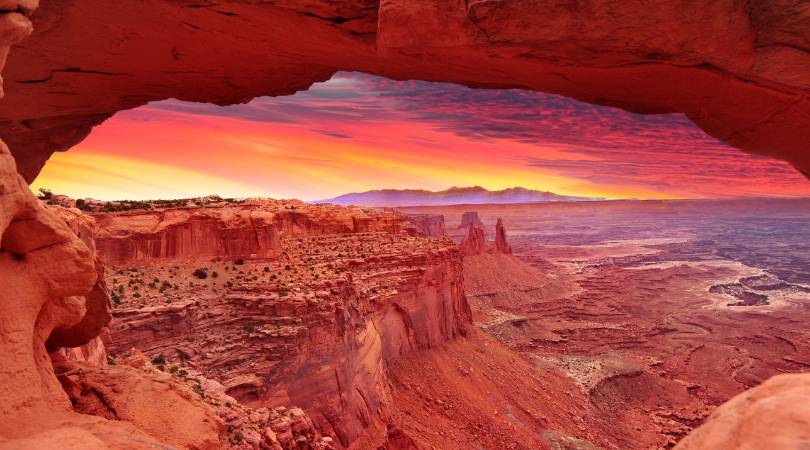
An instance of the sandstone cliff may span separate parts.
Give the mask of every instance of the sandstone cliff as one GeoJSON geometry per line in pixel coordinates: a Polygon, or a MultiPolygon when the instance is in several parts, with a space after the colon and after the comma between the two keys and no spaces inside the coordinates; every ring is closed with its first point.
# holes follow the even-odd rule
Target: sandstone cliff
{"type": "Polygon", "coordinates": [[[470,226],[472,226],[485,230],[485,227],[478,214],[476,211],[469,211],[462,214],[460,225],[457,227],[466,231],[470,226]]]}
{"type": "MultiPolygon", "coordinates": [[[[461,257],[453,242],[413,236],[402,215],[351,208],[283,202],[256,202],[248,204],[177,210],[93,214],[96,245],[101,258],[111,262],[106,278],[117,306],[105,343],[112,356],[136,348],[176,371],[196,370],[223,384],[225,392],[245,405],[278,407],[293,404],[306,410],[318,429],[335,436],[345,447],[364,434],[379,434],[388,428],[386,411],[391,408],[386,369],[389,363],[409,352],[436,347],[463,333],[472,316],[464,296],[461,257]],[[173,216],[172,228],[186,230],[202,217],[229,218],[228,225],[251,223],[238,220],[248,212],[266,214],[265,223],[272,223],[277,231],[278,245],[272,257],[235,253],[230,248],[253,250],[248,245],[210,247],[204,252],[189,252],[167,264],[147,264],[136,268],[137,258],[122,258],[104,253],[142,245],[144,233],[133,230],[154,230],[155,217],[173,216]]],[[[205,239],[205,232],[220,233],[221,227],[200,229],[197,241],[205,239]]]]}
{"type": "Polygon", "coordinates": [[[421,236],[438,238],[447,237],[447,232],[444,217],[443,215],[435,214],[407,214],[406,216],[410,222],[414,224],[415,230],[417,235],[421,236]]]}
{"type": "Polygon", "coordinates": [[[266,259],[280,256],[280,241],[282,237],[364,232],[396,232],[409,230],[413,225],[403,216],[370,209],[345,208],[329,205],[307,205],[302,202],[255,199],[233,203],[224,201],[204,207],[177,207],[94,213],[78,231],[97,248],[101,260],[108,265],[144,265],[150,263],[212,258],[237,259],[266,259]]]}

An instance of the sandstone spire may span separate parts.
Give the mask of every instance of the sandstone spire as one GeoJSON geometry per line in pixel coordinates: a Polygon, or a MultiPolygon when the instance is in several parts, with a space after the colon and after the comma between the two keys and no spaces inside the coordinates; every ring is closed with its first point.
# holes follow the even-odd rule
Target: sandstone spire
{"type": "Polygon", "coordinates": [[[468,233],[467,235],[460,244],[460,249],[463,255],[469,256],[482,254],[485,250],[485,239],[484,230],[475,226],[471,223],[468,228],[468,233]]]}
{"type": "Polygon", "coordinates": [[[511,246],[507,241],[505,228],[503,225],[502,219],[498,218],[496,226],[495,247],[495,251],[498,253],[511,254],[512,250],[511,246]]]}

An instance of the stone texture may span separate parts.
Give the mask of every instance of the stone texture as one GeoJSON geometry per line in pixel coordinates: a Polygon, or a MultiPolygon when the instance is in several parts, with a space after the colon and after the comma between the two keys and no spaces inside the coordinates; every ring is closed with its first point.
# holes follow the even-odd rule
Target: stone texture
{"type": "Polygon", "coordinates": [[[484,225],[476,211],[469,211],[462,214],[460,225],[457,227],[462,229],[467,230],[469,226],[473,226],[485,230],[484,225]]]}
{"type": "Polygon", "coordinates": [[[484,230],[472,224],[470,224],[468,228],[468,232],[459,245],[459,248],[462,254],[466,256],[472,256],[484,253],[486,249],[484,230]]]}
{"type": "Polygon", "coordinates": [[[420,236],[440,238],[448,236],[443,215],[431,214],[407,214],[408,220],[415,225],[416,234],[420,236]]]}
{"type": "Polygon", "coordinates": [[[499,217],[496,224],[496,232],[495,237],[494,250],[499,253],[510,254],[512,253],[511,245],[507,242],[506,231],[501,218],[499,217]]]}
{"type": "MultiPolygon", "coordinates": [[[[122,212],[100,212],[80,221],[91,225],[100,259],[113,261],[105,277],[117,305],[105,344],[112,357],[137,347],[173,373],[195,371],[222,384],[224,393],[244,405],[276,408],[293,404],[304,409],[318,429],[331,434],[345,447],[364,434],[384,433],[390,401],[386,368],[393,361],[410,352],[437,347],[463,334],[472,317],[464,296],[461,257],[453,241],[414,236],[413,224],[399,213],[326,205],[308,205],[295,201],[252,200],[236,205],[227,202],[192,208],[145,209],[122,212]],[[212,247],[211,252],[185,254],[182,260],[153,259],[143,265],[138,258],[111,258],[104,252],[137,247],[145,235],[136,230],[155,230],[155,217],[173,217],[172,227],[183,230],[202,217],[239,217],[246,211],[264,216],[277,232],[277,250],[272,254],[243,259],[225,246],[212,247]],[[115,238],[115,246],[104,242],[115,238]]],[[[222,227],[205,228],[195,238],[196,242],[218,237],[222,227]]],[[[234,248],[250,251],[245,245],[234,248]]]]}
{"type": "Polygon", "coordinates": [[[772,377],[760,385],[736,396],[716,409],[701,427],[696,429],[681,441],[675,448],[679,450],[707,449],[726,450],[750,450],[770,448],[777,449],[798,449],[810,445],[810,405],[807,401],[810,396],[810,378],[804,374],[786,374],[772,377]]]}
{"type": "MultiPolygon", "coordinates": [[[[92,127],[120,110],[167,98],[228,104],[246,101],[258,95],[286,95],[328,78],[337,70],[356,70],[392,78],[455,82],[478,87],[516,87],[544,91],[642,113],[683,113],[708,133],[746,151],[786,160],[805,172],[810,172],[806,134],[810,112],[809,6],[798,0],[653,1],[642,8],[632,2],[540,0],[429,0],[251,1],[217,0],[197,4],[148,0],[135,8],[124,0],[58,0],[44,3],[34,16],[34,36],[12,52],[5,73],[10,93],[0,108],[0,132],[16,156],[21,172],[30,182],[53,151],[66,150],[84,138],[92,127]]],[[[22,14],[3,14],[4,22],[18,24],[1,37],[14,39],[31,29],[22,14]]]]}

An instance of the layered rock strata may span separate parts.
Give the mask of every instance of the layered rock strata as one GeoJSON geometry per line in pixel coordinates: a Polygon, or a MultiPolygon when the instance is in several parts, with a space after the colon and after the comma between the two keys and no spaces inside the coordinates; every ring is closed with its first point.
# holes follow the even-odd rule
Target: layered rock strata
{"type": "MultiPolygon", "coordinates": [[[[351,215],[363,211],[350,208],[316,206],[302,207],[295,217],[307,217],[294,228],[285,207],[279,203],[279,254],[273,258],[234,259],[235,254],[201,255],[194,259],[166,264],[159,261],[138,267],[127,264],[110,266],[106,278],[117,306],[106,343],[112,356],[136,348],[158,361],[166,370],[183,371],[195,370],[223,384],[226,393],[242,403],[256,407],[298,405],[312,417],[318,429],[335,437],[340,445],[349,445],[366,432],[378,433],[387,428],[386,412],[390,402],[385,367],[404,353],[436,347],[463,333],[472,316],[464,296],[461,257],[453,242],[411,236],[409,228],[399,231],[400,215],[351,215]],[[312,214],[326,210],[342,215],[340,220],[312,221],[312,214]],[[353,224],[335,228],[334,223],[353,224]],[[360,232],[366,229],[389,231],[360,232]]],[[[103,236],[96,244],[102,257],[109,246],[102,243],[111,233],[105,227],[109,218],[107,213],[95,215],[97,236],[103,236]]],[[[114,218],[138,225],[152,219],[153,211],[132,211],[114,218]]],[[[234,206],[219,206],[185,215],[192,220],[200,214],[219,216],[232,214],[234,206]]],[[[119,237],[120,245],[127,248],[130,237],[119,237]]]]}
{"type": "Polygon", "coordinates": [[[439,238],[446,237],[447,233],[444,216],[439,214],[407,214],[408,219],[414,226],[416,234],[420,236],[439,238]]]}

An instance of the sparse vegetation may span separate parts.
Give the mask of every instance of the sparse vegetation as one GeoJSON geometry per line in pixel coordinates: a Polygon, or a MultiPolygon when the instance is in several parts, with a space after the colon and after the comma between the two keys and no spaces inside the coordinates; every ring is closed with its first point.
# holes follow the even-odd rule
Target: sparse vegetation
{"type": "Polygon", "coordinates": [[[197,268],[192,274],[193,276],[199,279],[205,279],[208,277],[208,273],[206,269],[202,268],[197,268]]]}

